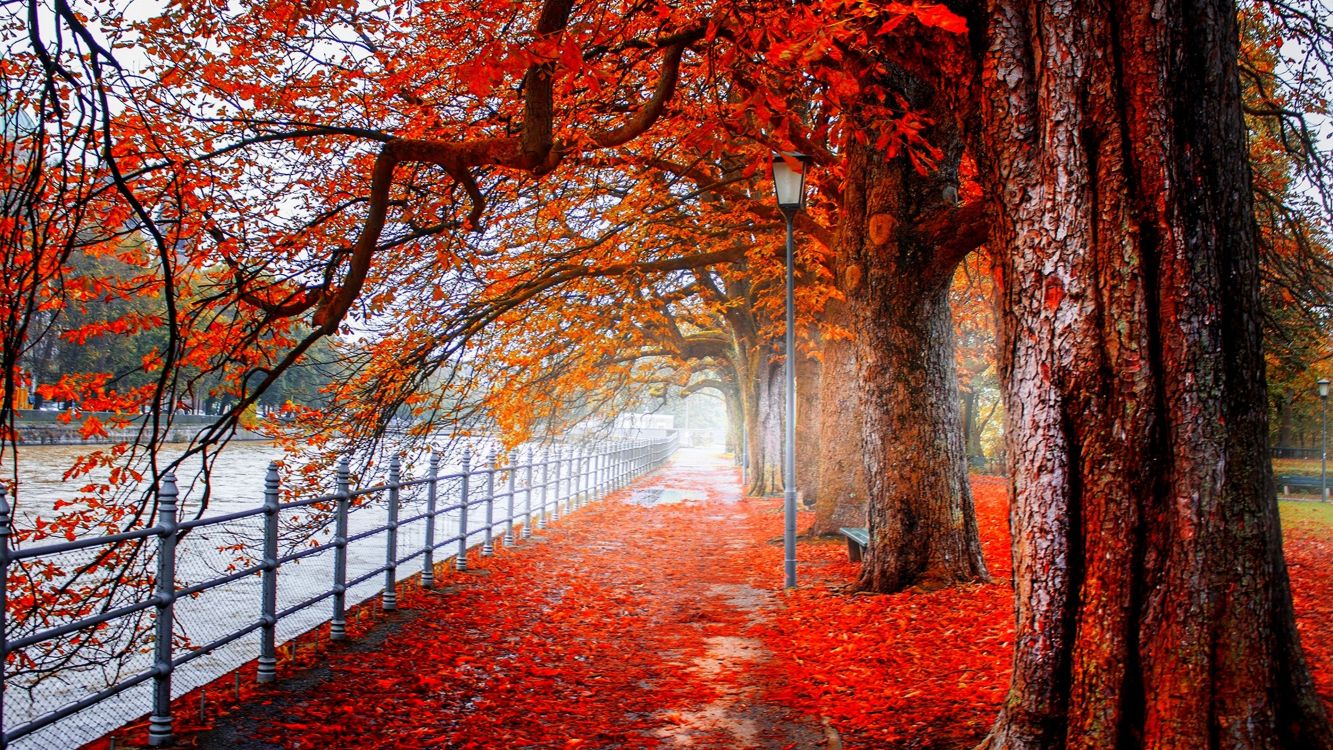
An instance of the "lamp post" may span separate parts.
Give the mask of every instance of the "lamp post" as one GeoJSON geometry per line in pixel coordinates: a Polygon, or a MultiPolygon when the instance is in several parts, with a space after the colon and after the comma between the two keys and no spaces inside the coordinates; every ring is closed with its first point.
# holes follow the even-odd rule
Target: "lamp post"
{"type": "Polygon", "coordinates": [[[786,326],[785,341],[785,398],[784,482],[784,567],[786,588],[796,588],[796,551],[795,546],[796,524],[795,435],[794,269],[794,246],[793,225],[795,216],[803,206],[805,195],[805,181],[808,161],[802,154],[776,153],[773,160],[773,174],[777,203],[786,220],[785,289],[786,326]]]}
{"type": "Polygon", "coordinates": [[[1328,379],[1322,378],[1317,381],[1319,394],[1321,401],[1321,500],[1325,502],[1329,501],[1329,493],[1327,479],[1327,407],[1330,384],[1328,379]]]}

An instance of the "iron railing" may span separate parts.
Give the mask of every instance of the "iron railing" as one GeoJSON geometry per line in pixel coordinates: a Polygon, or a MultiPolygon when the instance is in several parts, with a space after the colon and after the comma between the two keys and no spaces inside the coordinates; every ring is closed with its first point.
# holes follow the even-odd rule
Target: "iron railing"
{"type": "Polygon", "coordinates": [[[1321,456],[1322,451],[1320,447],[1307,448],[1303,447],[1273,446],[1270,450],[1271,457],[1275,459],[1293,459],[1318,460],[1321,456]]]}
{"type": "MultiPolygon", "coordinates": [[[[427,477],[404,480],[398,457],[391,460],[386,483],[351,491],[347,460],[338,463],[333,494],[281,502],[279,467],[271,462],[265,476],[261,507],[186,521],[178,520],[178,489],[173,474],[165,474],[157,490],[157,514],[154,526],[115,534],[31,547],[11,547],[11,509],[0,486],[0,649],[5,667],[26,650],[70,641],[124,618],[151,616],[140,642],[128,641],[122,648],[152,649],[151,664],[92,688],[82,698],[24,717],[14,726],[0,708],[0,749],[139,685],[151,684],[148,741],[153,747],[170,743],[173,737],[173,673],[198,658],[255,633],[258,637],[256,676],[261,684],[277,679],[278,623],[323,602],[330,606],[329,633],[332,640],[347,639],[348,590],[382,575],[382,588],[377,592],[384,610],[396,609],[399,569],[420,557],[420,585],[434,587],[437,552],[451,550],[455,568],[466,570],[468,549],[480,543],[482,556],[490,556],[498,543],[511,545],[569,513],[663,464],[676,449],[676,439],[641,441],[513,452],[502,463],[494,453],[477,466],[466,452],[459,471],[441,475],[438,455],[430,458],[427,477]],[[10,575],[14,567],[74,552],[131,543],[156,544],[156,572],[151,581],[153,595],[120,602],[101,611],[15,633],[5,605],[16,592],[10,575]],[[187,533],[247,519],[262,520],[262,548],[248,565],[183,586],[177,576],[177,543],[187,533]],[[234,628],[200,646],[180,647],[174,608],[182,600],[225,585],[259,577],[258,601],[250,619],[241,612],[224,613],[237,621],[234,628]],[[280,609],[278,580],[284,566],[324,552],[332,552],[332,586],[280,609]],[[308,545],[279,554],[279,514],[304,509],[331,509],[332,537],[323,542],[313,537],[308,545]],[[384,564],[349,578],[348,550],[354,543],[384,534],[384,564]],[[388,518],[382,525],[350,531],[350,513],[374,498],[384,498],[388,518]],[[399,529],[414,523],[425,524],[422,544],[410,550],[399,550],[399,529]],[[412,516],[400,517],[403,491],[424,490],[424,508],[412,516]],[[440,520],[454,513],[454,530],[439,538],[440,520]],[[482,516],[475,527],[470,524],[472,515],[482,516]],[[446,499],[450,485],[459,491],[446,499]]],[[[10,678],[6,667],[0,675],[0,699],[10,678]]],[[[111,731],[136,717],[131,714],[103,731],[111,731]]]]}

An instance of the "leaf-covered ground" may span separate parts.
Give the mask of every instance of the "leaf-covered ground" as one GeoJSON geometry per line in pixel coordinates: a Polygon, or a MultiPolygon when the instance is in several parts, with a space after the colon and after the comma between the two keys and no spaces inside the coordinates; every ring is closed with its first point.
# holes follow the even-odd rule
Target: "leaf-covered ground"
{"type": "MultiPolygon", "coordinates": [[[[886,597],[848,594],[857,570],[839,541],[803,541],[799,548],[801,589],[781,592],[780,500],[740,498],[734,470],[687,453],[694,466],[675,466],[564,520],[535,539],[473,564],[483,572],[446,574],[440,592],[410,591],[403,606],[411,611],[378,652],[335,648],[327,657],[328,677],[298,694],[261,691],[254,699],[279,709],[244,745],[256,748],[969,748],[985,733],[1007,685],[1012,632],[1005,488],[999,480],[976,477],[974,487],[992,583],[886,597]]],[[[1289,557],[1302,630],[1325,699],[1333,702],[1333,635],[1330,527],[1318,508],[1286,507],[1289,557]]],[[[225,747],[214,736],[194,739],[205,747],[225,747]]]]}

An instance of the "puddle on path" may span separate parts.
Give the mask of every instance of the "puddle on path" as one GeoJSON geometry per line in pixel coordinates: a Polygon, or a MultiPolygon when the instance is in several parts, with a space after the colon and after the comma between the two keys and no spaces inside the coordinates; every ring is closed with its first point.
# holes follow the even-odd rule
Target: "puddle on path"
{"type": "Polygon", "coordinates": [[[633,490],[626,502],[644,507],[652,507],[660,505],[670,505],[693,502],[701,502],[706,500],[706,493],[698,490],[675,488],[652,487],[633,490]]]}

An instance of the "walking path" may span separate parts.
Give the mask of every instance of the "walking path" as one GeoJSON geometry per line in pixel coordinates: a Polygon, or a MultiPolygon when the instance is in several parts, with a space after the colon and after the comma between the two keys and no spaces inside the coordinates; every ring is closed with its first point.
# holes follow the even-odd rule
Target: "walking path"
{"type": "Polygon", "coordinates": [[[763,665],[774,658],[763,640],[747,634],[780,609],[780,518],[772,501],[743,501],[735,468],[718,456],[697,450],[682,450],[669,466],[489,559],[473,558],[474,572],[448,574],[437,591],[410,591],[377,648],[361,644],[332,648],[323,666],[257,695],[246,708],[197,740],[203,748],[841,748],[836,732],[817,719],[774,702],[763,665]]]}

